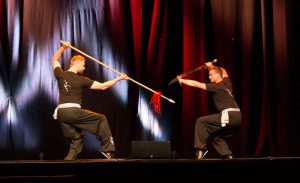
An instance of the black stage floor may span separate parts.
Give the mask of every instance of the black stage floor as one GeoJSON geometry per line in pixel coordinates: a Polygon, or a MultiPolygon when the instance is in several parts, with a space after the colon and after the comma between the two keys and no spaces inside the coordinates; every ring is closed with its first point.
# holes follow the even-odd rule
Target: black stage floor
{"type": "Polygon", "coordinates": [[[300,162],[300,157],[267,157],[263,158],[236,158],[231,160],[215,159],[205,159],[201,160],[185,159],[116,159],[110,160],[88,159],[83,159],[74,161],[48,160],[36,160],[0,161],[0,182],[99,182],[103,181],[142,182],[165,182],[175,181],[196,182],[211,181],[234,182],[247,182],[251,181],[259,182],[262,180],[276,181],[283,180],[284,182],[297,181],[300,174],[299,168],[300,162]]]}

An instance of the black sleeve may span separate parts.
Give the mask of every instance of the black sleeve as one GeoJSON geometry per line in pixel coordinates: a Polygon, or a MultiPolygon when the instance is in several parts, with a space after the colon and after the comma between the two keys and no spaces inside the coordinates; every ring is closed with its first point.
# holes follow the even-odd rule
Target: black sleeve
{"type": "Polygon", "coordinates": [[[211,92],[215,92],[218,88],[216,84],[214,83],[206,83],[206,91],[211,92]]]}
{"type": "Polygon", "coordinates": [[[59,78],[63,72],[64,71],[60,68],[62,67],[57,67],[54,69],[54,73],[57,78],[59,78]]]}
{"type": "Polygon", "coordinates": [[[91,78],[86,77],[82,77],[82,85],[87,88],[90,88],[92,85],[94,81],[94,80],[89,79],[91,78]]]}

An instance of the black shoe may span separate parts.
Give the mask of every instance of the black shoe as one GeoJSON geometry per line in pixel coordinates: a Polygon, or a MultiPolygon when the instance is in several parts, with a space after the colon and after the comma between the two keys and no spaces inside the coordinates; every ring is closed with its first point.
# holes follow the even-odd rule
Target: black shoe
{"type": "Polygon", "coordinates": [[[233,159],[233,156],[230,154],[222,156],[222,159],[233,159]]]}
{"type": "Polygon", "coordinates": [[[111,152],[102,152],[101,150],[100,154],[106,159],[113,159],[114,158],[114,154],[111,152]]]}

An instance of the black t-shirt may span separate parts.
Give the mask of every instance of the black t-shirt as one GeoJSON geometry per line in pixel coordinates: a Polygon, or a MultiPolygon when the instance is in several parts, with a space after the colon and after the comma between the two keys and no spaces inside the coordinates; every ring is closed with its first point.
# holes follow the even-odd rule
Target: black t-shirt
{"type": "Polygon", "coordinates": [[[54,68],[54,73],[58,81],[59,91],[60,94],[59,99],[59,104],[68,103],[76,103],[81,105],[82,92],[83,88],[90,88],[92,85],[94,81],[87,77],[78,75],[76,73],[68,71],[64,71],[59,67],[54,68]]]}
{"type": "Polygon", "coordinates": [[[232,84],[229,78],[227,77],[225,77],[221,82],[217,83],[206,83],[206,89],[207,91],[212,93],[212,97],[217,110],[221,111],[227,108],[239,108],[237,103],[234,98],[233,93],[232,84]]]}

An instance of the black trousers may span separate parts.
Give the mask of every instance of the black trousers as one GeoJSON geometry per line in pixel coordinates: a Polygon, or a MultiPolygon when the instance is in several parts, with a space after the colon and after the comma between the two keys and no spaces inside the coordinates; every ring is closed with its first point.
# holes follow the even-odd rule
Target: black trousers
{"type": "Polygon", "coordinates": [[[70,145],[68,154],[65,158],[65,160],[72,160],[77,158],[82,149],[83,143],[83,132],[86,131],[90,133],[95,135],[101,142],[101,147],[100,151],[107,152],[114,152],[115,148],[113,139],[109,125],[105,116],[101,114],[96,113],[92,111],[74,107],[69,108],[62,108],[58,109],[57,115],[63,132],[66,138],[70,139],[70,145]]]}
{"type": "Polygon", "coordinates": [[[207,149],[207,141],[211,141],[213,146],[220,155],[223,156],[230,154],[231,156],[232,152],[225,139],[233,135],[236,130],[240,125],[242,120],[242,116],[240,112],[238,111],[230,111],[228,112],[229,116],[229,123],[224,127],[221,126],[221,113],[214,114],[206,116],[200,117],[197,119],[195,127],[194,148],[198,150],[203,150],[207,149]]]}

